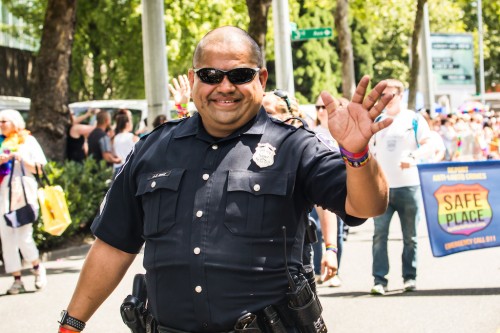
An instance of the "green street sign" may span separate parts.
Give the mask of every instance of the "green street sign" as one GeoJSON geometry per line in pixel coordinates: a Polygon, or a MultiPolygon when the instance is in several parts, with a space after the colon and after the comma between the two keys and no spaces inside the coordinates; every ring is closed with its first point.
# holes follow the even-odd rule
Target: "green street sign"
{"type": "Polygon", "coordinates": [[[328,27],[324,27],[322,28],[311,28],[305,29],[291,30],[291,40],[294,41],[298,41],[312,39],[330,38],[333,34],[333,32],[332,28],[328,27]]]}

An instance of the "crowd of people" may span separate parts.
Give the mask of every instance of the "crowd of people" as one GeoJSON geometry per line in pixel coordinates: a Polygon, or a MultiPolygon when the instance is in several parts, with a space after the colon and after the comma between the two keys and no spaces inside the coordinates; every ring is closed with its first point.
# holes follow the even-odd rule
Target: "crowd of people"
{"type": "MultiPolygon", "coordinates": [[[[429,119],[431,125],[431,129],[439,134],[442,139],[445,148],[443,158],[436,161],[478,161],[490,159],[500,159],[500,153],[499,147],[500,139],[500,122],[498,121],[500,114],[492,112],[473,112],[455,113],[447,115],[437,115],[429,119]]],[[[427,117],[427,112],[423,115],[427,117]]]]}

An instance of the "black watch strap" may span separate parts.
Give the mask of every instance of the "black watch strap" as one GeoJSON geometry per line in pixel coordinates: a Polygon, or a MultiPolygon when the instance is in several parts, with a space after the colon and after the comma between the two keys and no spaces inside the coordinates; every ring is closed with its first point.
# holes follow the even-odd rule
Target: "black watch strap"
{"type": "Polygon", "coordinates": [[[65,310],[64,309],[61,313],[61,318],[59,322],[61,326],[63,325],[67,325],[72,327],[82,332],[86,325],[86,323],[69,315],[69,313],[65,310]]]}

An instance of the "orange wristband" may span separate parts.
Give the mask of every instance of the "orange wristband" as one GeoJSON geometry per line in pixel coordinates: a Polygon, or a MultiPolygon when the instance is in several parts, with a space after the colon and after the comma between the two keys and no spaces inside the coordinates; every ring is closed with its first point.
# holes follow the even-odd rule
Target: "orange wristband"
{"type": "Polygon", "coordinates": [[[60,325],[58,333],[73,333],[78,332],[80,331],[76,331],[65,328],[61,326],[60,325]]]}

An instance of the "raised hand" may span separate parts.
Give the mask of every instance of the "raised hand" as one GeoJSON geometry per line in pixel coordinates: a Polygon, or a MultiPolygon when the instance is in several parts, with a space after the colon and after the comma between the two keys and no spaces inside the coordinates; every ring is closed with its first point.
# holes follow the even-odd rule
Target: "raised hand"
{"type": "Polygon", "coordinates": [[[169,89],[171,93],[174,100],[175,104],[187,104],[191,97],[191,91],[187,75],[179,75],[178,78],[179,79],[173,78],[172,81],[173,84],[169,84],[169,89]]]}
{"type": "Polygon", "coordinates": [[[345,149],[350,152],[355,153],[363,151],[366,147],[370,139],[374,134],[392,124],[392,118],[387,118],[379,122],[374,123],[375,118],[381,113],[393,97],[391,95],[381,96],[386,86],[386,81],[379,82],[370,93],[365,97],[370,80],[369,76],[364,76],[359,83],[351,102],[345,107],[341,105],[339,101],[326,92],[321,92],[321,97],[325,105],[328,112],[328,124],[329,130],[335,140],[345,149]]]}

